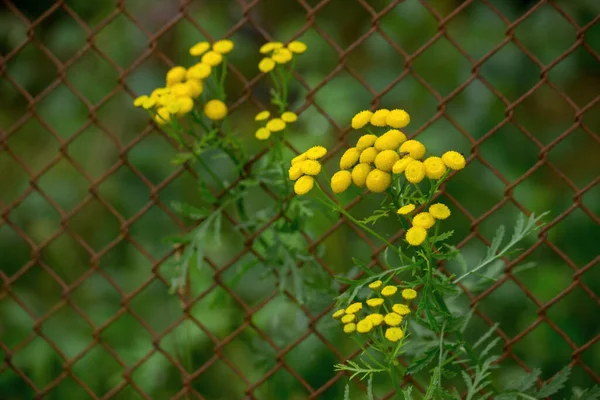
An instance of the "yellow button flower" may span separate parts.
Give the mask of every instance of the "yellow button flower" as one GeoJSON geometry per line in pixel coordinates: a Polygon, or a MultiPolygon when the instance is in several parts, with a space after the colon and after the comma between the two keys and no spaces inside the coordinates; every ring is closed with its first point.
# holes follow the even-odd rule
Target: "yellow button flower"
{"type": "MultiPolygon", "coordinates": [[[[290,180],[294,181],[301,177],[303,173],[302,172],[302,166],[303,162],[299,162],[299,163],[294,164],[289,168],[288,172],[288,176],[290,180]]],[[[267,129],[265,128],[260,128],[263,129],[267,129]]]]}
{"type": "Polygon", "coordinates": [[[403,338],[404,334],[404,333],[401,329],[396,327],[391,327],[393,328],[388,328],[385,333],[385,338],[392,342],[397,342],[403,338]]]}
{"type": "Polygon", "coordinates": [[[175,102],[176,98],[175,96],[169,93],[161,96],[158,98],[157,103],[162,106],[166,106],[175,102]]]}
{"type": "Polygon", "coordinates": [[[416,298],[417,296],[417,292],[413,289],[407,288],[409,289],[404,289],[402,292],[402,297],[406,300],[412,300],[416,298]]]}
{"type": "Polygon", "coordinates": [[[378,326],[382,323],[384,319],[383,315],[376,313],[372,314],[370,314],[365,317],[365,319],[367,319],[371,321],[374,326],[378,326]]]}
{"type": "Polygon", "coordinates": [[[169,103],[165,106],[169,113],[172,114],[176,114],[179,112],[180,108],[180,107],[175,98],[172,102],[169,103]]]}
{"type": "Polygon", "coordinates": [[[397,214],[402,215],[406,215],[410,213],[416,209],[414,208],[416,208],[414,204],[409,204],[404,206],[403,206],[398,209],[397,214]]]}
{"type": "Polygon", "coordinates": [[[427,232],[425,228],[413,226],[414,227],[409,228],[406,234],[406,239],[408,243],[412,246],[418,246],[422,244],[425,240],[427,236],[427,232]]]}
{"type": "Polygon", "coordinates": [[[189,51],[190,55],[195,56],[200,56],[210,49],[210,45],[207,41],[203,41],[198,43],[191,47],[189,51]]]}
{"type": "Polygon", "coordinates": [[[410,117],[408,113],[404,110],[400,109],[395,109],[390,111],[390,112],[386,117],[386,124],[391,127],[399,129],[406,127],[410,122],[410,117]]]}
{"type": "Polygon", "coordinates": [[[379,152],[373,147],[368,147],[361,152],[360,157],[359,159],[360,163],[373,163],[375,159],[375,158],[379,152]]]}
{"type": "Polygon", "coordinates": [[[341,193],[347,190],[350,185],[352,180],[350,171],[344,170],[343,171],[339,171],[334,174],[331,179],[331,188],[334,193],[341,193]]]}
{"type": "Polygon", "coordinates": [[[410,162],[415,161],[412,157],[408,156],[405,156],[399,160],[395,163],[391,171],[395,174],[399,174],[403,173],[410,162]]]}
{"type": "Polygon", "coordinates": [[[199,97],[202,94],[203,90],[203,86],[201,81],[193,79],[189,79],[185,83],[188,87],[192,97],[195,98],[199,97]]]}
{"type": "Polygon", "coordinates": [[[327,151],[324,146],[314,146],[305,152],[307,158],[310,159],[316,160],[321,158],[326,155],[327,151]]]}
{"type": "Polygon", "coordinates": [[[191,112],[194,106],[194,103],[191,97],[178,97],[176,101],[176,103],[179,107],[179,111],[177,113],[178,116],[181,117],[191,112]]]}
{"type": "Polygon", "coordinates": [[[167,72],[166,79],[167,88],[168,87],[172,86],[175,84],[182,82],[186,77],[186,72],[187,72],[186,68],[185,68],[181,66],[177,66],[172,68],[167,72]]]}
{"type": "Polygon", "coordinates": [[[410,183],[417,184],[423,180],[425,176],[425,167],[423,163],[416,160],[412,160],[407,166],[405,170],[405,177],[410,183]]]}
{"type": "Polygon", "coordinates": [[[363,319],[357,323],[356,328],[357,332],[362,333],[367,333],[372,330],[374,325],[370,319],[365,318],[363,319]]]}
{"type": "Polygon", "coordinates": [[[290,51],[297,54],[301,54],[305,52],[307,48],[306,44],[300,41],[294,41],[290,43],[289,43],[287,47],[290,51]]]}
{"type": "Polygon", "coordinates": [[[376,280],[368,285],[369,288],[373,290],[375,290],[381,287],[383,283],[381,280],[376,280]]]}
{"type": "Polygon", "coordinates": [[[372,116],[370,122],[373,125],[378,127],[382,127],[386,126],[386,121],[385,123],[386,118],[390,111],[387,109],[378,109],[372,116]]]}
{"type": "Polygon", "coordinates": [[[143,95],[136,98],[133,103],[135,107],[141,107],[144,102],[145,101],[150,98],[146,95],[143,95]]]}
{"type": "Polygon", "coordinates": [[[282,120],[287,123],[292,123],[296,121],[297,121],[298,117],[294,112],[287,111],[282,114],[281,117],[282,120]]]}
{"type": "MultiPolygon", "coordinates": [[[[363,110],[356,114],[352,119],[352,120],[351,124],[353,129],[359,129],[363,127],[369,123],[373,114],[374,113],[368,110],[363,110]]],[[[368,147],[372,145],[373,144],[368,145],[364,147],[368,147]]],[[[372,136],[376,136],[374,135],[369,135],[372,136]]],[[[358,143],[357,146],[358,148],[358,143]]]]}
{"type": "Polygon", "coordinates": [[[381,291],[381,294],[386,297],[392,296],[397,292],[398,288],[395,286],[387,285],[389,286],[385,286],[381,291]]]}
{"type": "Polygon", "coordinates": [[[368,174],[371,172],[372,168],[368,163],[362,163],[355,166],[352,171],[351,175],[352,181],[356,186],[360,188],[365,187],[368,174]]]}
{"type": "Polygon", "coordinates": [[[258,140],[266,140],[270,138],[271,132],[267,128],[261,127],[256,131],[255,136],[258,140]]]}
{"type": "Polygon", "coordinates": [[[345,324],[343,328],[344,332],[349,334],[350,333],[354,332],[356,329],[356,324],[354,323],[348,323],[350,324],[345,324]]]}
{"type": "Polygon", "coordinates": [[[410,157],[416,160],[420,160],[426,154],[426,149],[424,145],[420,142],[416,140],[409,140],[401,144],[398,152],[405,152],[409,153],[410,157]]]}
{"type": "Polygon", "coordinates": [[[464,168],[466,164],[466,161],[463,155],[455,151],[448,151],[441,156],[442,160],[447,167],[453,170],[460,170],[464,168]]]}
{"type": "Polygon", "coordinates": [[[312,160],[306,160],[299,164],[302,172],[304,174],[314,176],[318,175],[321,171],[321,165],[318,161],[312,160]]]}
{"type": "Polygon", "coordinates": [[[342,322],[344,323],[348,323],[354,321],[356,317],[355,314],[345,314],[341,319],[342,322]]]}
{"type": "Polygon", "coordinates": [[[226,54],[233,50],[234,46],[234,43],[230,40],[225,39],[217,41],[213,44],[212,49],[214,51],[221,54],[226,54]]]}
{"type": "Polygon", "coordinates": [[[212,67],[214,67],[218,65],[222,62],[223,58],[223,57],[220,53],[213,51],[208,51],[202,56],[201,61],[204,64],[206,64],[212,67]]]}
{"type": "Polygon", "coordinates": [[[286,48],[282,48],[274,51],[271,57],[277,64],[285,64],[292,60],[293,55],[291,51],[286,48]]]}
{"type": "Polygon", "coordinates": [[[367,305],[371,307],[377,307],[383,304],[384,303],[384,299],[382,298],[374,298],[366,300],[367,305]]]}
{"type": "Polygon", "coordinates": [[[439,220],[443,220],[447,219],[450,215],[451,213],[448,207],[445,205],[441,203],[437,203],[432,205],[429,207],[429,212],[434,218],[439,220]]]}
{"type": "Polygon", "coordinates": [[[259,52],[262,54],[267,54],[273,51],[274,50],[279,49],[283,47],[283,43],[279,42],[267,42],[260,47],[259,52]]]}
{"type": "Polygon", "coordinates": [[[358,312],[362,309],[362,305],[363,306],[361,302],[355,302],[347,307],[345,311],[348,314],[354,314],[358,312]]]}
{"type": "Polygon", "coordinates": [[[402,316],[410,314],[410,309],[407,305],[403,304],[394,304],[392,307],[393,312],[394,312],[402,316]]]}
{"type": "Polygon", "coordinates": [[[341,317],[345,314],[345,310],[341,309],[336,311],[335,311],[332,316],[335,319],[337,319],[341,317]]]}
{"type": "Polygon", "coordinates": [[[374,146],[378,151],[387,150],[397,150],[399,146],[407,140],[406,135],[398,130],[393,129],[388,131],[381,136],[375,141],[374,146]]]}
{"type": "Polygon", "coordinates": [[[268,119],[270,116],[270,112],[266,110],[264,110],[260,112],[255,116],[255,121],[262,121],[268,119]]]}
{"type": "Polygon", "coordinates": [[[311,176],[306,175],[301,177],[295,182],[294,188],[294,192],[298,195],[303,195],[309,192],[314,186],[314,178],[311,176]]]}
{"type": "Polygon", "coordinates": [[[142,104],[142,108],[146,109],[147,110],[153,108],[156,104],[156,99],[152,97],[145,99],[144,102],[142,104]]]}
{"type": "MultiPolygon", "coordinates": [[[[377,139],[377,136],[373,134],[368,134],[360,137],[355,147],[361,152],[367,148],[372,147],[377,139]]],[[[369,115],[369,119],[370,121],[370,117],[369,115]]]]}
{"type": "Polygon", "coordinates": [[[342,156],[339,163],[340,169],[345,170],[352,168],[358,161],[360,156],[360,151],[354,147],[353,147],[346,150],[342,156]]]}
{"type": "Polygon", "coordinates": [[[218,121],[224,119],[227,115],[228,110],[226,104],[219,100],[214,99],[207,102],[204,107],[204,112],[206,116],[210,119],[214,121],[218,121]]]}
{"type": "Polygon", "coordinates": [[[258,67],[261,72],[266,73],[270,72],[271,71],[275,68],[276,64],[276,63],[273,59],[269,57],[265,57],[259,62],[258,67]]]}
{"type": "Polygon", "coordinates": [[[174,84],[171,88],[171,93],[176,97],[191,97],[192,95],[192,89],[189,85],[182,83],[176,83],[178,84],[174,84]]]}
{"type": "Polygon", "coordinates": [[[369,190],[374,193],[379,193],[383,192],[390,186],[391,182],[391,175],[387,172],[376,169],[373,169],[367,176],[366,181],[366,185],[369,190]]]}
{"type": "Polygon", "coordinates": [[[413,226],[421,227],[427,229],[431,228],[434,224],[435,220],[431,214],[427,212],[421,212],[414,216],[412,223],[413,226]]]}
{"type": "Polygon", "coordinates": [[[189,80],[197,80],[201,81],[205,79],[210,76],[212,69],[210,65],[203,63],[198,63],[188,69],[186,73],[186,78],[189,80]]]}
{"type": "Polygon", "coordinates": [[[306,153],[302,153],[295,157],[291,160],[291,164],[293,165],[299,162],[303,161],[307,159],[307,157],[306,153]]]}
{"type": "Polygon", "coordinates": [[[397,152],[393,150],[384,150],[379,152],[376,157],[374,161],[376,168],[386,172],[391,172],[394,164],[399,160],[399,156],[397,152]]]}
{"type": "Polygon", "coordinates": [[[170,93],[170,89],[168,88],[157,88],[153,90],[150,97],[159,97],[170,93]]]}
{"type": "Polygon", "coordinates": [[[155,113],[154,119],[159,125],[163,125],[167,123],[171,120],[171,114],[167,108],[165,107],[161,107],[156,110],[156,115],[155,113]]]}
{"type": "Polygon", "coordinates": [[[422,162],[424,163],[426,176],[431,179],[440,179],[446,172],[446,167],[441,158],[440,157],[430,156],[422,162]]]}
{"type": "Polygon", "coordinates": [[[266,127],[268,129],[272,132],[278,132],[284,130],[286,127],[286,123],[282,120],[279,118],[273,118],[267,122],[266,127]]]}
{"type": "Polygon", "coordinates": [[[390,326],[396,326],[400,325],[403,319],[403,317],[398,314],[391,312],[393,313],[388,313],[384,318],[385,323],[390,326]]]}

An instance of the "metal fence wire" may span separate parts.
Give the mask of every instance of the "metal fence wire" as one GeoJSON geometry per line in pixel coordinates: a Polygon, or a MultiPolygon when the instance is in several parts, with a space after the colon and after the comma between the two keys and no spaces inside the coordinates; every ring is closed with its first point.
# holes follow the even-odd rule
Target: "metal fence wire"
{"type": "MultiPolygon", "coordinates": [[[[469,166],[478,166],[478,187],[494,180],[499,195],[481,204],[455,190],[443,194],[467,227],[461,249],[477,242],[489,243],[482,230],[506,206],[528,213],[544,206],[554,211],[548,223],[500,278],[481,293],[467,293],[471,305],[483,304],[509,285],[532,313],[521,329],[497,328],[503,344],[501,361],[530,370],[519,347],[537,328],[554,337],[562,360],[579,371],[579,382],[598,382],[598,324],[584,325],[598,316],[600,301],[597,288],[599,217],[600,84],[600,8],[592,2],[575,11],[575,2],[548,1],[506,2],[502,1],[232,0],[195,2],[125,1],[108,2],[62,1],[22,2],[3,0],[0,16],[0,90],[3,110],[0,114],[0,274],[2,281],[0,335],[0,398],[75,398],[223,398],[206,387],[211,368],[239,389],[238,398],[278,398],[261,394],[260,388],[283,373],[304,394],[294,398],[333,398],[334,389],[344,386],[348,376],[332,371],[332,365],[358,353],[341,350],[319,325],[330,319],[331,305],[314,313],[288,292],[287,296],[306,321],[305,330],[289,340],[275,340],[259,319],[278,310],[271,308],[279,290],[250,303],[222,279],[239,259],[252,254],[252,236],[246,236],[227,254],[205,258],[214,282],[176,301],[177,317],[156,320],[156,315],[172,315],[151,297],[171,298],[165,264],[176,251],[157,244],[164,232],[152,229],[159,223],[177,233],[187,227],[169,206],[175,184],[184,195],[189,194],[180,180],[192,175],[188,166],[172,167],[167,159],[175,152],[164,134],[129,104],[152,83],[151,62],[164,72],[187,55],[186,46],[205,39],[234,38],[238,50],[255,58],[229,64],[235,96],[230,96],[232,116],[242,115],[245,105],[264,105],[266,79],[256,68],[258,46],[268,40],[305,38],[309,45],[310,67],[296,75],[306,94],[297,100],[297,114],[311,123],[309,130],[327,132],[333,159],[350,144],[349,114],[340,116],[334,104],[352,96],[367,100],[356,108],[390,106],[399,97],[414,116],[411,135],[424,135],[438,123],[466,146],[469,166]],[[219,289],[241,310],[235,326],[210,325],[193,311],[219,289]],[[512,271],[512,266],[538,253],[561,267],[561,279],[551,281],[542,265],[536,280],[549,279],[543,292],[512,271]],[[257,375],[227,351],[251,330],[263,345],[258,347],[268,367],[257,375]],[[308,376],[289,361],[310,338],[325,356],[321,370],[331,370],[326,380],[308,376]],[[175,332],[190,326],[205,338],[202,354],[189,366],[176,354],[175,332]],[[480,107],[496,110],[476,131],[469,122],[483,116],[475,109],[462,109],[474,85],[486,93],[480,107]],[[519,193],[529,180],[552,189],[551,201],[530,201],[537,192],[519,193]],[[556,46],[541,54],[543,18],[563,37],[548,37],[556,46]],[[403,92],[408,81],[430,105],[411,112],[411,95],[403,92]],[[552,314],[572,295],[578,309],[568,309],[568,324],[552,314]],[[373,84],[381,65],[393,63],[385,83],[373,84]],[[169,376],[154,375],[146,366],[157,357],[169,376]],[[565,234],[589,250],[565,249],[560,242],[565,234]],[[498,158],[521,159],[516,169],[498,168],[498,158]],[[571,79],[589,75],[585,84],[563,85],[565,74],[571,79]],[[93,376],[113,368],[112,378],[98,383],[93,376]],[[493,78],[499,74],[519,83],[510,88],[493,78]],[[543,133],[530,120],[536,112],[549,133],[543,133]],[[431,69],[420,63],[423,56],[439,60],[431,69]],[[577,58],[585,60],[579,69],[564,71],[577,58]],[[531,74],[512,76],[519,62],[531,74]],[[456,73],[444,77],[443,65],[451,63],[456,73]],[[160,386],[167,380],[179,382],[177,390],[160,386]],[[132,276],[125,262],[141,266],[132,276]],[[55,33],[58,26],[66,27],[59,42],[55,33]],[[485,71],[492,61],[497,67],[493,75],[485,71]],[[140,381],[143,374],[155,377],[155,382],[140,381]],[[483,14],[493,22],[476,25],[483,14]],[[129,351],[132,341],[146,345],[129,351]],[[588,228],[580,232],[575,217],[588,228]],[[425,21],[416,32],[417,16],[425,21]],[[385,50],[386,60],[373,55],[385,50]],[[311,67],[323,73],[309,76],[311,67]],[[478,47],[479,40],[492,45],[478,47]]],[[[306,244],[312,250],[349,226],[343,219],[306,244]]],[[[481,307],[476,313],[487,327],[502,317],[481,307]]],[[[316,257],[330,275],[339,270],[327,258],[316,257]]],[[[373,253],[373,266],[382,249],[367,241],[373,253]]],[[[325,139],[317,135],[303,144],[325,139]]],[[[229,216],[225,223],[235,226],[236,220],[229,216]]]]}

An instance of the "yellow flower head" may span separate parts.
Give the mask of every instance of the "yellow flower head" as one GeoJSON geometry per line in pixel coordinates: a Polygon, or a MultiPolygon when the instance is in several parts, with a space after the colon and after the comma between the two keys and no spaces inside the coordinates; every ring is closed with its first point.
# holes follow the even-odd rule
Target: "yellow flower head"
{"type": "Polygon", "coordinates": [[[410,309],[407,305],[403,304],[394,304],[392,307],[393,312],[394,312],[402,316],[410,314],[410,309]]]}
{"type": "Polygon", "coordinates": [[[306,44],[300,41],[294,41],[290,43],[289,43],[287,47],[292,53],[300,54],[304,53],[307,49],[307,48],[306,44]]]}
{"type": "Polygon", "coordinates": [[[258,67],[261,72],[266,73],[270,72],[271,71],[275,68],[276,64],[274,60],[273,59],[269,57],[265,57],[259,62],[258,67]]]}
{"type": "MultiPolygon", "coordinates": [[[[351,124],[353,129],[359,129],[363,127],[369,123],[373,114],[371,111],[367,110],[363,110],[356,114],[352,119],[352,120],[351,124]]],[[[371,144],[368,145],[364,147],[367,147],[373,145],[371,144]]],[[[370,136],[374,136],[376,135],[372,135],[370,136]]],[[[358,148],[358,143],[357,146],[358,148]]]]}
{"type": "Polygon", "coordinates": [[[357,142],[356,147],[361,152],[367,148],[373,146],[376,140],[377,140],[377,136],[373,134],[367,134],[360,137],[357,142]]]}
{"type": "Polygon", "coordinates": [[[141,107],[144,102],[145,101],[150,98],[146,95],[143,95],[136,98],[133,103],[135,107],[141,107]]]}
{"type": "Polygon", "coordinates": [[[191,97],[178,97],[176,101],[176,103],[179,107],[179,111],[177,113],[178,116],[181,117],[191,112],[194,106],[194,103],[191,97]]]}
{"type": "Polygon", "coordinates": [[[432,205],[429,207],[429,212],[435,219],[442,220],[446,219],[450,216],[451,212],[447,206],[441,203],[437,203],[432,205]]]}
{"type": "Polygon", "coordinates": [[[222,54],[226,54],[233,50],[234,46],[234,44],[231,40],[223,39],[225,40],[220,40],[214,43],[212,47],[212,51],[222,54]]]}
{"type": "Polygon", "coordinates": [[[367,318],[364,318],[358,322],[356,328],[357,332],[362,333],[367,333],[372,330],[374,325],[373,324],[371,320],[367,318]]]}
{"type": "Polygon", "coordinates": [[[279,49],[283,47],[283,43],[279,42],[266,42],[268,43],[263,44],[259,50],[260,54],[267,54],[273,51],[274,50],[279,49]]]}
{"type": "Polygon", "coordinates": [[[386,118],[386,124],[391,127],[399,129],[406,127],[410,122],[410,118],[409,114],[405,111],[400,109],[395,109],[390,111],[386,118]]]}
{"type": "Polygon", "coordinates": [[[366,185],[369,190],[374,193],[379,193],[383,192],[390,186],[391,182],[391,176],[388,172],[382,171],[378,169],[373,169],[367,176],[366,181],[366,185]]]}
{"type": "Polygon", "coordinates": [[[399,146],[407,140],[406,135],[398,130],[393,129],[388,131],[381,136],[375,141],[374,146],[378,151],[387,150],[397,150],[399,146]]]}
{"type": "Polygon", "coordinates": [[[346,150],[342,156],[339,163],[340,169],[345,170],[352,168],[358,161],[360,156],[360,152],[357,148],[353,147],[346,150]]]}
{"type": "Polygon", "coordinates": [[[324,146],[314,146],[305,152],[307,158],[309,159],[316,160],[321,158],[326,155],[327,151],[324,146]]]}
{"type": "Polygon", "coordinates": [[[347,323],[349,324],[345,324],[343,328],[344,332],[348,334],[354,332],[356,329],[356,324],[354,323],[347,323]]]}
{"type": "Polygon", "coordinates": [[[295,182],[294,188],[294,192],[298,195],[303,195],[309,192],[314,186],[314,178],[311,176],[306,175],[301,177],[295,182]]]}
{"type": "Polygon", "coordinates": [[[402,297],[406,300],[412,300],[416,298],[417,296],[417,292],[413,289],[408,288],[410,289],[404,289],[402,292],[402,297]]]}
{"type": "Polygon", "coordinates": [[[256,131],[255,136],[258,140],[266,140],[270,138],[271,132],[267,128],[261,127],[256,131]]]}
{"type": "Polygon", "coordinates": [[[420,142],[416,140],[409,140],[401,144],[398,152],[408,152],[413,159],[418,160],[425,156],[426,150],[425,146],[420,142]]]}
{"type": "Polygon", "coordinates": [[[367,177],[370,172],[371,172],[372,168],[368,163],[362,163],[355,166],[352,171],[351,175],[352,181],[357,187],[361,188],[365,186],[367,177]]]}
{"type": "Polygon", "coordinates": [[[408,156],[405,156],[399,160],[393,165],[392,172],[395,174],[399,174],[403,173],[410,162],[415,161],[412,157],[408,156]]]}
{"type": "Polygon", "coordinates": [[[172,68],[167,72],[166,79],[167,88],[181,82],[186,78],[186,74],[187,70],[183,67],[181,66],[177,66],[172,68]]]}
{"type": "Polygon", "coordinates": [[[408,243],[412,246],[418,246],[423,243],[427,236],[427,232],[425,228],[421,227],[413,226],[407,230],[406,235],[406,239],[408,243]]]}
{"type": "Polygon", "coordinates": [[[156,115],[154,116],[154,120],[160,125],[162,125],[168,123],[171,119],[171,114],[167,108],[168,107],[161,107],[156,110],[156,115]]]}
{"type": "Polygon", "coordinates": [[[361,163],[373,163],[375,159],[375,158],[379,152],[373,147],[368,147],[361,152],[360,157],[359,159],[361,163]]]}
{"type": "Polygon", "coordinates": [[[354,321],[356,317],[355,314],[346,314],[341,318],[341,322],[344,323],[348,323],[354,321]]]}
{"type": "Polygon", "coordinates": [[[370,122],[373,126],[381,127],[386,126],[386,121],[385,123],[386,118],[390,111],[387,109],[378,109],[372,116],[370,122]]]}
{"type": "Polygon", "coordinates": [[[278,118],[273,118],[267,122],[266,127],[268,129],[272,132],[278,132],[284,130],[286,126],[286,124],[282,119],[278,118]]]}
{"type": "Polygon", "coordinates": [[[179,112],[180,108],[179,104],[177,102],[175,97],[172,102],[170,102],[165,106],[170,114],[176,114],[179,112]]]}
{"type": "Polygon", "coordinates": [[[210,45],[207,41],[203,41],[198,43],[191,47],[189,51],[190,55],[195,56],[200,56],[210,49],[210,45]]]}
{"type": "MultiPolygon", "coordinates": [[[[294,164],[290,167],[288,171],[288,175],[290,180],[294,181],[301,177],[303,173],[302,172],[302,166],[303,162],[299,162],[299,163],[294,164]]],[[[260,128],[263,129],[267,129],[265,128],[260,128]]]]}
{"type": "Polygon", "coordinates": [[[186,73],[186,78],[189,80],[198,80],[200,81],[205,79],[210,76],[212,69],[210,65],[203,63],[198,63],[188,69],[186,73]]]}
{"type": "Polygon", "coordinates": [[[441,158],[440,157],[430,156],[422,162],[424,163],[426,176],[431,179],[440,179],[444,175],[446,171],[446,167],[441,158]]]}
{"type": "Polygon", "coordinates": [[[381,280],[376,280],[368,285],[369,288],[373,290],[375,290],[381,287],[383,283],[381,280]]]}
{"type": "Polygon", "coordinates": [[[277,64],[285,64],[292,60],[293,55],[291,51],[286,48],[282,48],[280,49],[276,49],[273,53],[271,57],[277,64]]]}
{"type": "Polygon", "coordinates": [[[302,173],[308,175],[314,176],[318,175],[321,171],[321,165],[318,161],[312,160],[306,160],[299,164],[301,168],[302,173]]]}
{"type": "Polygon", "coordinates": [[[385,286],[381,291],[381,294],[386,297],[392,296],[397,292],[398,288],[395,286],[387,285],[389,286],[385,286]]]}
{"type": "Polygon", "coordinates": [[[303,161],[307,159],[307,157],[306,153],[302,153],[292,159],[291,162],[292,166],[293,165],[299,162],[303,161]]]}
{"type": "Polygon", "coordinates": [[[441,156],[442,160],[447,167],[453,170],[460,170],[464,168],[466,164],[466,161],[463,155],[455,151],[448,151],[441,156]]]}
{"type": "Polygon", "coordinates": [[[176,97],[191,97],[192,95],[192,89],[189,85],[182,83],[176,83],[178,84],[174,84],[171,88],[171,93],[176,97]]]}
{"type": "Polygon", "coordinates": [[[427,229],[431,228],[434,225],[435,221],[433,217],[430,213],[426,212],[422,212],[416,215],[415,215],[412,221],[412,225],[417,227],[421,227],[427,229]]]}
{"type": "Polygon", "coordinates": [[[145,99],[144,102],[142,104],[142,108],[146,109],[147,110],[153,108],[156,104],[156,99],[152,97],[145,99]]]}
{"type": "Polygon", "coordinates": [[[413,160],[406,166],[405,173],[406,178],[410,183],[417,184],[423,180],[425,176],[425,167],[423,163],[417,160],[413,160]]]}
{"type": "Polygon", "coordinates": [[[371,307],[377,307],[383,304],[384,303],[384,299],[382,298],[374,298],[366,300],[367,305],[371,307]]]}
{"type": "Polygon", "coordinates": [[[374,313],[366,316],[365,319],[369,319],[372,323],[374,326],[378,326],[382,323],[384,319],[383,315],[382,315],[378,313],[374,313]]]}
{"type": "Polygon", "coordinates": [[[361,302],[355,302],[347,307],[345,311],[348,314],[354,314],[358,312],[362,309],[362,305],[363,306],[361,302]]]}
{"type": "Polygon", "coordinates": [[[167,106],[175,102],[176,98],[174,95],[169,93],[161,96],[158,98],[157,103],[162,106],[167,106]]]}
{"type": "Polygon", "coordinates": [[[195,98],[199,97],[202,94],[203,90],[203,86],[201,81],[193,79],[188,79],[185,83],[188,87],[192,97],[195,98]]]}
{"type": "Polygon", "coordinates": [[[262,121],[268,119],[270,115],[270,112],[266,110],[264,110],[260,112],[255,116],[255,121],[262,121]]]}
{"type": "Polygon", "coordinates": [[[401,215],[405,215],[411,213],[416,208],[414,204],[409,204],[404,206],[403,206],[398,209],[397,214],[401,215]]]}
{"type": "Polygon", "coordinates": [[[346,170],[342,170],[344,171],[339,171],[334,174],[331,179],[331,188],[334,193],[341,193],[347,190],[350,185],[352,180],[351,173],[346,170]]]}
{"type": "Polygon", "coordinates": [[[383,171],[388,172],[392,171],[393,165],[399,160],[399,156],[397,152],[393,150],[384,150],[379,152],[376,157],[374,161],[376,168],[377,168],[383,171]]]}
{"type": "Polygon", "coordinates": [[[294,112],[287,111],[282,114],[281,117],[282,120],[287,123],[292,123],[296,121],[297,121],[298,117],[294,112]]]}
{"type": "Polygon", "coordinates": [[[226,105],[221,100],[214,99],[207,102],[204,107],[204,113],[210,120],[217,121],[224,119],[227,115],[228,110],[226,105]]]}
{"type": "Polygon", "coordinates": [[[393,313],[388,313],[384,318],[385,323],[390,326],[396,326],[400,325],[403,319],[401,315],[391,312],[393,313]]]}
{"type": "Polygon", "coordinates": [[[392,342],[397,342],[403,338],[404,334],[404,333],[401,328],[393,327],[392,328],[388,328],[385,333],[385,338],[392,342]]]}
{"type": "Polygon", "coordinates": [[[214,67],[218,65],[222,62],[223,58],[222,54],[219,53],[215,51],[208,51],[202,56],[201,61],[203,63],[208,65],[212,67],[214,67]]]}
{"type": "Polygon", "coordinates": [[[168,88],[157,88],[153,90],[150,97],[159,97],[168,94],[170,94],[170,89],[168,88]]]}
{"type": "Polygon", "coordinates": [[[332,316],[335,319],[337,319],[341,317],[345,314],[345,310],[341,309],[336,311],[335,311],[332,316]]]}

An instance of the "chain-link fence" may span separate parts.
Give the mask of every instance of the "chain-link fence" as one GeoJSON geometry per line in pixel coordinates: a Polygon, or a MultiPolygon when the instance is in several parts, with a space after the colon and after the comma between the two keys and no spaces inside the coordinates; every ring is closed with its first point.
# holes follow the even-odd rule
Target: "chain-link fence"
{"type": "MultiPolygon", "coordinates": [[[[189,294],[168,294],[176,252],[161,241],[165,235],[185,231],[186,224],[169,206],[170,200],[194,199],[198,173],[190,166],[173,167],[169,162],[176,151],[166,136],[130,105],[133,98],[160,84],[167,67],[190,60],[186,50],[194,42],[230,37],[236,42],[236,55],[231,55],[229,86],[233,120],[246,121],[267,102],[267,79],[257,71],[258,47],[267,40],[303,40],[310,46],[303,65],[300,61],[292,100],[303,130],[290,145],[293,150],[316,144],[328,144],[334,158],[350,144],[349,118],[363,107],[400,106],[412,114],[411,133],[430,141],[433,148],[459,148],[468,156],[469,166],[446,185],[444,195],[454,211],[456,236],[467,257],[488,241],[499,221],[519,210],[526,213],[553,210],[549,222],[497,279],[481,293],[466,292],[483,325],[501,322],[497,331],[504,343],[501,364],[545,368],[547,378],[565,364],[572,365],[575,385],[600,382],[599,310],[600,164],[600,7],[594,1],[582,2],[295,0],[128,1],[104,2],[66,1],[19,2],[4,0],[0,9],[0,211],[1,339],[0,398],[21,398],[340,398],[347,378],[331,366],[357,353],[330,326],[331,299],[321,307],[311,308],[252,270],[235,285],[228,284],[253,253],[253,236],[236,229],[236,218],[226,214],[224,230],[232,231],[225,250],[209,254],[189,294]],[[513,266],[535,259],[539,266],[516,275],[513,266]]],[[[341,219],[327,224],[317,220],[305,243],[328,274],[344,272],[351,255],[373,254],[371,266],[378,269],[381,249],[341,219]],[[322,244],[328,249],[323,255],[315,250],[322,244]]],[[[246,134],[255,162],[265,153],[252,139],[254,129],[241,121],[236,128],[246,134]]],[[[369,207],[359,196],[348,207],[369,207]]]]}

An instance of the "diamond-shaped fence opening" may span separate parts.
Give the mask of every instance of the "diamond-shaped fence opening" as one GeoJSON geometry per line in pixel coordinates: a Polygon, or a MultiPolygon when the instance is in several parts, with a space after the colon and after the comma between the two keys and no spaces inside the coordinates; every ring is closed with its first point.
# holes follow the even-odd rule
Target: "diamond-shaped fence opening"
{"type": "MultiPolygon", "coordinates": [[[[476,339],[497,321],[503,380],[526,368],[543,368],[542,380],[550,378],[567,363],[573,366],[570,386],[586,387],[599,380],[597,323],[600,261],[596,244],[600,227],[599,122],[600,8],[588,2],[425,1],[341,0],[170,2],[132,0],[102,4],[83,2],[6,2],[0,12],[0,186],[0,315],[0,393],[6,398],[190,398],[267,399],[342,398],[347,376],[333,371],[332,365],[357,355],[357,348],[329,313],[339,286],[328,291],[297,291],[298,280],[359,273],[352,258],[357,257],[378,273],[384,269],[381,244],[319,204],[302,203],[315,211],[297,237],[284,237],[312,254],[313,260],[296,260],[296,266],[265,265],[264,257],[284,219],[292,220],[295,209],[280,215],[276,195],[286,188],[274,182],[245,188],[240,202],[223,208],[220,223],[203,234],[199,255],[182,262],[182,249],[163,237],[201,231],[204,220],[182,215],[185,207],[214,209],[207,191],[220,198],[238,190],[239,175],[221,150],[203,153],[212,173],[200,164],[171,164],[180,149],[142,110],[133,110],[132,99],[163,85],[168,67],[198,62],[187,50],[198,41],[231,38],[237,47],[228,57],[227,95],[232,126],[251,160],[246,170],[265,166],[264,145],[254,139],[256,112],[269,107],[270,78],[258,72],[258,46],[269,40],[303,40],[310,50],[299,58],[290,89],[289,106],[301,116],[288,134],[284,156],[288,158],[317,143],[330,149],[322,165],[329,176],[339,169],[340,155],[360,137],[349,127],[353,113],[370,108],[407,108],[412,124],[403,131],[427,143],[430,153],[458,149],[470,160],[466,168],[449,181],[439,199],[450,207],[453,217],[445,223],[471,266],[481,258],[498,225],[505,224],[509,236],[516,213],[552,211],[545,219],[551,225],[522,243],[526,256],[514,265],[498,261],[483,271],[493,277],[472,276],[462,282],[477,313],[467,337],[476,339]],[[243,223],[242,213],[252,217],[252,224],[243,223]]],[[[379,204],[354,188],[338,197],[357,218],[367,218],[379,204]]],[[[383,222],[376,227],[395,244],[402,242],[402,229],[383,222]]],[[[390,398],[390,382],[374,380],[375,398],[390,398]]],[[[364,383],[350,383],[351,399],[366,389],[364,383]]],[[[428,378],[424,372],[409,382],[421,390],[428,378]]],[[[460,273],[462,267],[455,262],[442,265],[448,273],[460,273]]]]}

